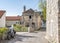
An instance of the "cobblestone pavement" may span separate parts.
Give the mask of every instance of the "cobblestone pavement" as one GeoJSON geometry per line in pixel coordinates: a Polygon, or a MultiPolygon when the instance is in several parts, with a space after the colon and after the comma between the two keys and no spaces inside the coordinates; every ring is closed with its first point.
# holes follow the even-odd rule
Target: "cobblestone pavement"
{"type": "Polygon", "coordinates": [[[7,43],[48,43],[48,42],[45,38],[45,32],[41,32],[43,31],[39,32],[30,33],[26,32],[17,32],[15,38],[8,41],[4,41],[7,43]]]}

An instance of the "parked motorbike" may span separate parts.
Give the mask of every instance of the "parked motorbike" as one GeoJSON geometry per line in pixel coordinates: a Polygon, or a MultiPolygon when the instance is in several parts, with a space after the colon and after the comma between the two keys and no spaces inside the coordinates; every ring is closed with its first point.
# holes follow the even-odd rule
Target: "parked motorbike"
{"type": "Polygon", "coordinates": [[[9,30],[7,33],[7,39],[10,40],[10,39],[15,37],[16,31],[14,30],[9,30]],[[11,31],[12,31],[12,32],[11,33],[11,31]]]}

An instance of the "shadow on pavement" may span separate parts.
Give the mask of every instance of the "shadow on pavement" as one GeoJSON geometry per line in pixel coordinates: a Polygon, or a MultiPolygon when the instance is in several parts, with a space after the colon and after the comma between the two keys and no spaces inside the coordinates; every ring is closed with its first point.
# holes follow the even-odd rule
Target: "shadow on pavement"
{"type": "Polygon", "coordinates": [[[30,38],[36,38],[36,36],[34,36],[22,35],[16,34],[15,38],[13,38],[10,40],[6,40],[1,43],[15,43],[19,41],[20,42],[22,42],[27,39],[28,40],[30,38]]]}
{"type": "Polygon", "coordinates": [[[19,41],[23,41],[24,39],[35,38],[35,36],[33,36],[21,35],[16,34],[16,39],[19,41]]]}

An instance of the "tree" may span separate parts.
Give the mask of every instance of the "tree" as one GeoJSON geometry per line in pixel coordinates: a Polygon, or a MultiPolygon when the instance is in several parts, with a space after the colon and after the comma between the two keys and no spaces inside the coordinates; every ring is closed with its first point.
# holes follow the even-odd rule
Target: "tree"
{"type": "Polygon", "coordinates": [[[39,9],[43,10],[42,11],[43,20],[46,21],[46,0],[40,0],[39,5],[39,9]]]}

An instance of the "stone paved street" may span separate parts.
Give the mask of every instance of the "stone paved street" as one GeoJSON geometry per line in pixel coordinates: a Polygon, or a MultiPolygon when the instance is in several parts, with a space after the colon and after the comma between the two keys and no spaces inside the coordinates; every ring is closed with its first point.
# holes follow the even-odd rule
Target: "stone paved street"
{"type": "Polygon", "coordinates": [[[15,38],[8,41],[3,42],[6,43],[4,42],[8,43],[48,43],[48,41],[44,38],[45,36],[45,32],[41,32],[43,31],[39,32],[32,33],[24,32],[17,32],[16,37],[15,38]]]}

